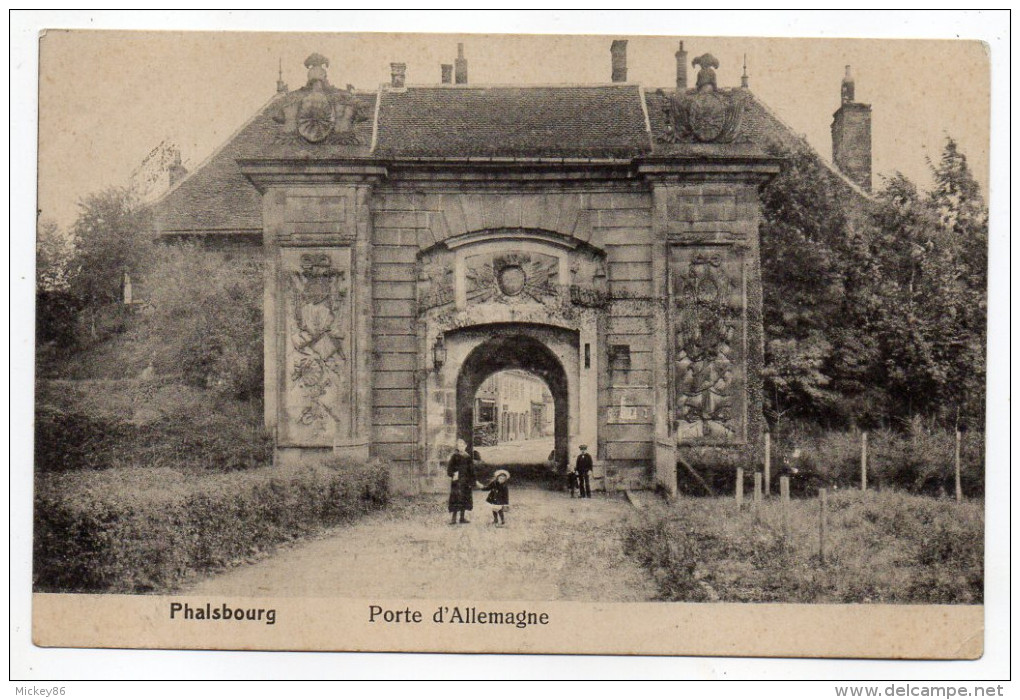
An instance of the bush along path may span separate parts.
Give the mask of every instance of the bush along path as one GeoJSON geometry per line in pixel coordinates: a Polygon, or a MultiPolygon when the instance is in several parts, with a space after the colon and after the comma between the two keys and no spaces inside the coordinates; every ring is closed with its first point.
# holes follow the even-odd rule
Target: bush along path
{"type": "Polygon", "coordinates": [[[523,600],[644,601],[656,598],[654,579],[625,553],[623,535],[639,516],[623,498],[570,499],[566,494],[535,488],[513,489],[507,528],[495,528],[481,492],[476,492],[471,524],[449,526],[444,495],[440,494],[393,502],[390,507],[312,541],[293,545],[269,559],[210,578],[187,592],[199,595],[304,596],[399,598],[458,598],[480,600],[523,600]]]}
{"type": "Polygon", "coordinates": [[[187,474],[171,468],[138,468],[36,475],[33,583],[37,592],[126,593],[167,592],[198,576],[264,555],[279,544],[318,533],[325,528],[349,523],[385,506],[389,498],[386,471],[376,464],[362,465],[332,461],[320,466],[289,469],[267,467],[243,471],[187,474]]]}

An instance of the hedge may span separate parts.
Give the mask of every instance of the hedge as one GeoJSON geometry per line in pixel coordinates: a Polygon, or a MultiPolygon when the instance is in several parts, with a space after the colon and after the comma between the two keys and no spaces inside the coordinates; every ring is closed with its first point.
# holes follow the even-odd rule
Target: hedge
{"type": "Polygon", "coordinates": [[[209,572],[242,561],[272,546],[331,526],[349,522],[385,505],[388,500],[388,473],[381,464],[351,464],[332,459],[323,465],[288,469],[268,467],[240,472],[196,474],[165,468],[130,468],[88,472],[39,474],[36,479],[33,583],[37,592],[102,592],[137,593],[173,590],[198,573],[209,572]]]}

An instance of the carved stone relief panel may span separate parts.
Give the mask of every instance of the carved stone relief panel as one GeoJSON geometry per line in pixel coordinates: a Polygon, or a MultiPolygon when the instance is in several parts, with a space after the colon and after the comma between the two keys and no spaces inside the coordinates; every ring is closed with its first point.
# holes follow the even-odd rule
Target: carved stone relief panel
{"type": "Polygon", "coordinates": [[[534,302],[543,303],[559,295],[559,259],[555,256],[533,251],[510,251],[497,253],[482,253],[465,257],[465,288],[468,305],[493,302],[513,303],[520,302],[534,302]]]}
{"type": "Polygon", "coordinates": [[[418,270],[418,308],[420,312],[454,303],[455,299],[454,272],[453,254],[441,247],[420,258],[418,270]]]}
{"type": "Polygon", "coordinates": [[[351,338],[352,320],[350,286],[350,248],[316,249],[281,249],[285,324],[285,349],[281,357],[283,386],[282,420],[286,440],[292,444],[311,446],[331,446],[352,436],[352,406],[351,338]]]}
{"type": "Polygon", "coordinates": [[[604,256],[588,249],[574,251],[571,256],[570,267],[571,273],[570,290],[571,300],[573,304],[584,307],[601,308],[608,304],[609,298],[607,272],[604,256]]]}
{"type": "Polygon", "coordinates": [[[673,331],[673,400],[675,425],[680,440],[721,444],[742,442],[745,438],[746,408],[745,381],[746,377],[744,263],[742,250],[734,247],[708,246],[672,246],[670,265],[672,327],[673,331]]]}

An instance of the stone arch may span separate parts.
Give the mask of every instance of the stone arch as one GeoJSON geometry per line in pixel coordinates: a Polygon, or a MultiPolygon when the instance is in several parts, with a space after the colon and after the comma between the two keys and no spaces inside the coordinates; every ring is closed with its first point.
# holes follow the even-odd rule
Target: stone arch
{"type": "Polygon", "coordinates": [[[529,331],[528,326],[521,324],[494,324],[488,327],[474,327],[490,336],[471,350],[461,365],[456,382],[456,408],[457,436],[465,440],[473,450],[473,404],[477,390],[488,377],[503,370],[516,369],[524,370],[542,379],[548,387],[553,397],[554,407],[554,447],[557,465],[565,465],[569,459],[570,385],[564,365],[544,342],[529,331]]]}
{"type": "Polygon", "coordinates": [[[437,243],[478,230],[516,229],[560,231],[577,240],[589,242],[593,234],[593,214],[589,195],[580,192],[540,193],[475,193],[444,194],[428,214],[428,226],[432,240],[437,243]]]}

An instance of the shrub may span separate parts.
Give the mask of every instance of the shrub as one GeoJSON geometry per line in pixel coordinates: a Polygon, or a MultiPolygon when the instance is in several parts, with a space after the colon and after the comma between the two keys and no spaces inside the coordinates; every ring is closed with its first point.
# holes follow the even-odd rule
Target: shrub
{"type": "Polygon", "coordinates": [[[190,476],[171,469],[116,469],[99,472],[38,475],[36,480],[33,582],[37,592],[140,592],[172,590],[193,575],[240,562],[264,549],[322,528],[351,521],[388,503],[388,474],[380,464],[352,464],[333,459],[322,465],[290,469],[268,467],[244,472],[190,476]]]}
{"type": "MultiPolygon", "coordinates": [[[[919,418],[905,423],[897,430],[886,428],[870,431],[868,435],[868,461],[869,483],[873,488],[892,488],[935,496],[954,493],[954,472],[955,431],[927,426],[919,418]]],[[[826,482],[845,487],[854,487],[860,483],[860,432],[821,431],[807,424],[800,424],[773,440],[773,474],[778,474],[783,467],[790,466],[822,476],[826,482]],[[799,457],[792,456],[795,449],[799,450],[799,457]]],[[[961,456],[961,479],[964,495],[971,497],[981,497],[984,493],[984,434],[977,431],[963,433],[961,456]]]]}
{"type": "Polygon", "coordinates": [[[34,437],[35,467],[37,472],[52,472],[99,469],[108,467],[114,449],[127,432],[123,424],[90,416],[82,412],[66,412],[51,406],[37,406],[35,412],[35,433],[34,437]]]}
{"type": "Polygon", "coordinates": [[[867,493],[839,491],[829,500],[825,563],[818,559],[818,501],[792,501],[788,507],[789,539],[783,537],[781,504],[775,500],[764,501],[757,517],[749,510],[737,511],[731,499],[682,499],[665,511],[632,528],[626,536],[627,551],[655,576],[661,599],[673,601],[721,600],[734,602],[975,604],[983,601],[983,503],[962,503],[893,491],[867,493]]]}
{"type": "Polygon", "coordinates": [[[262,317],[263,277],[258,261],[242,257],[233,258],[222,252],[207,250],[189,243],[158,248],[150,277],[145,284],[150,311],[145,331],[156,373],[177,375],[193,386],[211,389],[222,395],[238,398],[261,396],[263,379],[263,346],[262,317]]]}
{"type": "Polygon", "coordinates": [[[153,468],[167,467],[189,472],[243,470],[269,465],[272,457],[272,438],[262,426],[261,406],[254,402],[241,402],[177,384],[166,377],[152,380],[120,380],[81,382],[38,382],[37,389],[35,448],[35,469],[41,473],[143,466],[153,468]]]}

